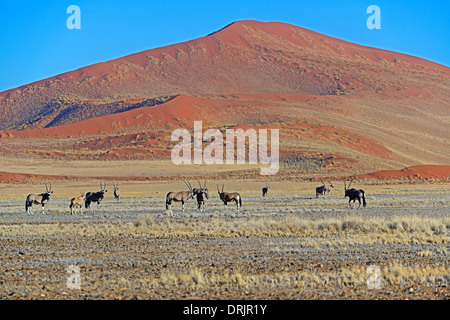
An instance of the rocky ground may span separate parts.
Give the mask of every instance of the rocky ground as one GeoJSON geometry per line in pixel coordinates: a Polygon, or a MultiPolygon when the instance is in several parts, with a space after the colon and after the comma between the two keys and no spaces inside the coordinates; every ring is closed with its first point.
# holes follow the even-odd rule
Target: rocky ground
{"type": "Polygon", "coordinates": [[[0,199],[0,299],[214,299],[222,300],[273,299],[293,300],[306,299],[450,299],[450,217],[450,196],[446,186],[437,186],[434,192],[424,192],[419,185],[414,192],[399,193],[394,196],[380,189],[367,195],[368,208],[350,209],[341,195],[336,194],[317,199],[307,195],[276,197],[272,194],[266,199],[256,196],[245,196],[243,209],[238,214],[232,204],[225,211],[216,194],[211,195],[205,212],[197,211],[193,202],[188,202],[186,212],[182,213],[175,203],[172,213],[165,211],[163,199],[147,197],[124,197],[118,202],[109,197],[97,209],[95,203],[91,210],[71,216],[66,199],[53,199],[44,216],[36,206],[34,216],[25,214],[23,199],[0,199]],[[79,289],[73,287],[79,274],[79,289]],[[68,267],[80,272],[69,274],[68,267]]]}

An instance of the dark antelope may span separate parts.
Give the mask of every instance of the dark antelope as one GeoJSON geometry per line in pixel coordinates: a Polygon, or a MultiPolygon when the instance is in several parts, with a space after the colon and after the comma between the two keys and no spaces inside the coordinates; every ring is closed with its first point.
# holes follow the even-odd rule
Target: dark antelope
{"type": "Polygon", "coordinates": [[[75,214],[73,213],[75,212],[76,214],[76,209],[78,208],[80,209],[80,213],[82,213],[82,208],[84,200],[85,202],[85,197],[84,193],[80,195],[82,196],[76,197],[71,199],[71,203],[70,203],[69,207],[71,211],[71,215],[75,214]]]}
{"type": "Polygon", "coordinates": [[[223,201],[225,208],[227,207],[227,203],[233,201],[235,202],[238,210],[239,212],[241,205],[242,207],[242,200],[240,194],[236,192],[228,193],[230,192],[225,192],[223,191],[224,187],[224,184],[222,187],[222,191],[219,191],[218,185],[217,187],[218,193],[221,200],[223,201]]]}
{"type": "Polygon", "coordinates": [[[266,182],[266,186],[262,188],[262,196],[265,197],[269,194],[268,193],[270,187],[268,182],[266,182]]]}
{"type": "Polygon", "coordinates": [[[365,193],[362,189],[356,190],[358,189],[352,188],[350,189],[351,184],[354,180],[352,179],[349,184],[347,188],[346,183],[346,181],[344,181],[345,194],[345,198],[349,196],[349,206],[353,208],[357,199],[359,201],[359,205],[359,209],[361,205],[361,200],[362,198],[363,207],[366,207],[365,193]],[[350,203],[353,199],[353,207],[352,207],[350,203]]]}
{"type": "Polygon", "coordinates": [[[90,203],[93,202],[97,202],[97,207],[98,209],[101,202],[104,198],[106,191],[107,193],[106,186],[106,182],[104,186],[103,187],[101,181],[100,183],[100,191],[96,192],[95,193],[91,192],[86,193],[85,200],[85,206],[86,208],[90,208],[90,203]]]}
{"type": "MultiPolygon", "coordinates": [[[[323,185],[319,187],[316,188],[316,198],[318,198],[318,195],[325,195],[325,193],[330,193],[331,189],[327,188],[325,184],[321,179],[321,181],[323,185]]],[[[328,184],[329,183],[331,188],[335,188],[334,187],[328,180],[328,184]]]]}
{"type": "Polygon", "coordinates": [[[171,210],[171,205],[173,201],[182,203],[182,211],[184,212],[185,207],[184,206],[186,201],[190,199],[190,198],[194,198],[194,191],[191,186],[189,182],[185,180],[185,182],[189,189],[189,191],[169,192],[166,196],[166,210],[171,210]]]}
{"type": "Polygon", "coordinates": [[[116,200],[119,200],[120,195],[119,194],[118,182],[116,186],[113,180],[114,196],[116,200]]]}
{"type": "Polygon", "coordinates": [[[208,190],[206,186],[206,180],[203,187],[202,186],[200,183],[200,181],[198,181],[199,185],[199,189],[195,188],[194,187],[193,192],[196,196],[198,206],[198,210],[203,211],[205,210],[205,203],[206,199],[209,199],[208,192],[208,190]]]}
{"type": "Polygon", "coordinates": [[[51,189],[51,184],[49,189],[46,184],[46,192],[37,195],[31,194],[27,196],[25,205],[26,211],[29,214],[34,214],[32,210],[32,205],[35,204],[41,204],[42,206],[42,213],[45,214],[44,205],[50,200],[50,196],[53,192],[51,189]]]}

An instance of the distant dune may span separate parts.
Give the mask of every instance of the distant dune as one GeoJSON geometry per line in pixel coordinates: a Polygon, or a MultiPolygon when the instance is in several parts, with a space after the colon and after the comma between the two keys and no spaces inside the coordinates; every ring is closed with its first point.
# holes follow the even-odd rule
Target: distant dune
{"type": "Polygon", "coordinates": [[[418,180],[427,179],[438,179],[445,178],[446,180],[450,179],[450,165],[418,165],[409,167],[399,170],[385,170],[356,176],[355,178],[364,179],[390,179],[403,178],[420,179],[418,180]]]}
{"type": "Polygon", "coordinates": [[[280,128],[281,174],[355,175],[378,171],[370,177],[409,175],[431,176],[439,165],[449,165],[450,69],[440,64],[404,54],[353,44],[286,23],[249,21],[238,21],[205,37],[160,48],[148,50],[113,60],[88,66],[0,93],[0,156],[84,160],[170,159],[171,142],[170,135],[174,129],[183,127],[192,130],[194,120],[202,120],[205,128],[280,128]],[[411,167],[412,172],[392,171],[404,167],[411,167]],[[418,165],[435,165],[424,171],[418,165]]]}

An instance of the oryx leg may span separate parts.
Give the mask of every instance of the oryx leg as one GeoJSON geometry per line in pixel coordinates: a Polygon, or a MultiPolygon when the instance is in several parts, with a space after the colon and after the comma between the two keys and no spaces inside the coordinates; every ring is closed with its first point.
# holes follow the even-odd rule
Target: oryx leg
{"type": "Polygon", "coordinates": [[[45,214],[44,204],[42,204],[42,214],[45,214]]]}
{"type": "Polygon", "coordinates": [[[182,199],[181,203],[182,201],[182,212],[186,211],[185,210],[185,203],[182,199]]]}

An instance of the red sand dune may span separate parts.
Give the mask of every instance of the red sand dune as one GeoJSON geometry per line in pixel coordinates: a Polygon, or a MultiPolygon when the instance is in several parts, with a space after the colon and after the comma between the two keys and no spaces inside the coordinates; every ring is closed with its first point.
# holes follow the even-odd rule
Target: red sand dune
{"type": "MultiPolygon", "coordinates": [[[[347,177],[347,179],[355,178],[356,179],[366,179],[371,180],[375,179],[380,180],[398,179],[423,180],[434,179],[447,181],[450,180],[450,165],[417,165],[398,170],[384,170],[355,176],[347,177]]],[[[138,176],[126,177],[122,176],[114,177],[109,176],[105,177],[78,177],[72,176],[50,175],[20,173],[0,172],[0,183],[21,183],[45,181],[72,180],[81,180],[92,179],[114,181],[132,181],[163,180],[170,177],[146,177],[138,176]]],[[[338,180],[340,178],[332,177],[333,180],[338,180]]],[[[320,177],[315,180],[320,182],[320,177]]],[[[178,179],[181,177],[171,177],[178,179]]],[[[328,180],[331,178],[323,178],[328,180]]]]}
{"type": "Polygon", "coordinates": [[[450,178],[450,165],[418,165],[409,167],[399,170],[384,170],[366,174],[354,176],[354,178],[361,179],[382,179],[399,178],[424,179],[430,178],[441,179],[441,178],[448,179],[450,178]]]}
{"type": "Polygon", "coordinates": [[[108,134],[120,131],[129,127],[139,126],[143,126],[150,121],[156,121],[163,124],[170,123],[176,123],[175,118],[179,117],[188,118],[195,118],[195,113],[191,103],[195,98],[184,96],[180,96],[175,99],[158,106],[141,108],[125,112],[98,117],[70,124],[47,128],[31,129],[27,129],[18,131],[10,130],[3,131],[2,137],[7,138],[13,137],[22,138],[40,138],[60,136],[60,137],[69,136],[81,136],[101,134],[108,134]]]}
{"type": "Polygon", "coordinates": [[[50,183],[51,181],[72,180],[89,180],[126,181],[134,181],[161,180],[165,177],[144,177],[138,176],[124,177],[126,176],[118,177],[113,177],[109,176],[103,177],[100,176],[96,177],[78,177],[66,175],[65,176],[57,175],[48,175],[36,174],[20,173],[0,172],[0,183],[16,184],[27,183],[34,183],[45,182],[50,183]]]}
{"type": "MultiPolygon", "coordinates": [[[[246,130],[250,128],[279,129],[281,140],[297,139],[341,146],[367,154],[372,154],[382,158],[388,159],[392,157],[392,152],[377,141],[342,129],[317,123],[311,124],[301,123],[298,118],[301,114],[298,107],[284,106],[284,110],[297,109],[298,116],[293,117],[291,112],[283,118],[280,114],[282,107],[278,104],[286,99],[285,95],[241,95],[223,96],[225,99],[217,99],[213,96],[203,97],[192,97],[184,95],[180,95],[175,98],[160,105],[136,109],[129,111],[86,120],[57,127],[0,132],[0,139],[28,138],[43,139],[61,139],[72,137],[94,136],[96,137],[76,144],[72,149],[86,148],[92,150],[110,150],[104,155],[105,159],[117,159],[129,157],[140,158],[147,158],[151,157],[152,148],[159,144],[157,140],[149,139],[145,142],[140,143],[140,147],[146,147],[144,149],[120,147],[135,139],[136,134],[121,134],[129,129],[136,128],[141,132],[140,136],[146,135],[146,132],[164,131],[165,136],[170,136],[172,130],[181,127],[186,128],[192,131],[195,119],[202,119],[204,131],[209,127],[221,128],[225,135],[224,125],[229,129],[235,129],[239,128],[246,130]],[[263,120],[268,123],[262,125],[258,123],[229,125],[231,123],[242,123],[242,113],[246,114],[247,119],[263,120]],[[240,100],[241,96],[245,96],[245,100],[240,100]],[[280,123],[280,117],[284,122],[280,123]]],[[[286,95],[293,101],[302,101],[305,97],[301,95],[286,95]]],[[[161,150],[165,156],[171,154],[161,150]]],[[[53,155],[57,157],[58,153],[54,151],[53,155]]]]}
{"type": "Polygon", "coordinates": [[[50,102],[61,97],[68,97],[76,101],[110,101],[113,96],[119,101],[180,94],[194,95],[217,94],[251,94],[256,93],[275,94],[279,93],[294,94],[334,95],[350,91],[395,93],[407,97],[406,89],[424,94],[441,89],[424,86],[422,82],[418,85],[417,79],[425,77],[432,82],[441,81],[450,74],[448,67],[422,59],[394,52],[362,46],[337,39],[286,23],[249,21],[238,21],[213,34],[186,42],[149,50],[112,60],[88,66],[0,93],[0,129],[17,128],[26,123],[37,121],[49,111],[45,108],[50,102]]]}
{"type": "Polygon", "coordinates": [[[392,168],[394,164],[409,166],[416,164],[448,164],[448,128],[450,92],[450,68],[430,61],[394,52],[354,44],[285,23],[249,21],[239,21],[205,37],[186,42],[149,50],[75,70],[0,93],[0,130],[0,154],[15,156],[23,152],[30,156],[81,158],[80,148],[86,149],[98,159],[167,158],[170,151],[170,133],[180,126],[191,130],[194,120],[203,120],[204,128],[280,128],[282,154],[331,154],[354,165],[355,172],[367,172],[367,168],[392,168]],[[157,105],[127,109],[132,104],[168,96],[176,98],[157,105]],[[61,117],[74,123],[46,128],[42,127],[61,117]],[[85,107],[81,111],[71,118],[70,109],[85,107]],[[34,148],[35,143],[45,146],[42,150],[34,148]]]}
{"type": "Polygon", "coordinates": [[[73,179],[73,177],[66,176],[48,175],[21,173],[0,172],[0,183],[24,183],[34,181],[60,180],[73,179]]]}

